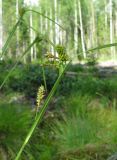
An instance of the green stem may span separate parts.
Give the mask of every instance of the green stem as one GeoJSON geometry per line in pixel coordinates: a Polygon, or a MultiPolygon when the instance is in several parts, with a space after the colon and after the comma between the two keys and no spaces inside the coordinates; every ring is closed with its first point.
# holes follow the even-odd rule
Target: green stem
{"type": "Polygon", "coordinates": [[[55,21],[50,18],[49,17],[44,15],[44,14],[34,10],[30,9],[26,10],[26,12],[30,11],[28,12],[33,12],[38,14],[44,17],[45,18],[46,18],[54,23],[64,30],[65,30],[62,26],[55,21]]]}
{"type": "Polygon", "coordinates": [[[45,90],[47,94],[47,86],[46,79],[45,70],[43,64],[42,65],[42,72],[44,84],[45,90]]]}
{"type": "Polygon", "coordinates": [[[44,113],[45,113],[49,103],[54,94],[56,90],[63,75],[68,65],[69,64],[67,64],[64,69],[63,71],[56,81],[53,87],[46,100],[45,101],[45,102],[42,108],[37,116],[37,117],[30,130],[29,131],[28,135],[27,135],[25,140],[18,153],[16,156],[17,157],[13,160],[19,160],[20,157],[25,147],[29,141],[38,123],[39,124],[40,123],[43,117],[44,113]]]}
{"type": "Polygon", "coordinates": [[[15,24],[10,33],[2,49],[2,52],[0,57],[1,59],[7,50],[8,48],[8,46],[17,28],[21,21],[23,16],[21,16],[16,24],[15,24]]]}
{"type": "MultiPolygon", "coordinates": [[[[86,50],[86,53],[93,52],[94,51],[103,49],[112,47],[117,46],[117,43],[113,43],[111,44],[107,44],[103,45],[93,48],[86,50]]],[[[79,52],[78,55],[80,55],[84,53],[85,52],[79,52]]]]}
{"type": "Polygon", "coordinates": [[[24,14],[20,17],[18,21],[13,27],[6,41],[4,46],[3,47],[2,52],[0,56],[0,58],[2,58],[7,50],[8,49],[8,45],[9,45],[14,34],[18,26],[22,20],[23,16],[27,13],[26,12],[30,11],[38,14],[44,17],[45,18],[46,18],[54,23],[64,30],[64,28],[56,22],[50,18],[39,12],[34,10],[26,10],[24,14]]]}

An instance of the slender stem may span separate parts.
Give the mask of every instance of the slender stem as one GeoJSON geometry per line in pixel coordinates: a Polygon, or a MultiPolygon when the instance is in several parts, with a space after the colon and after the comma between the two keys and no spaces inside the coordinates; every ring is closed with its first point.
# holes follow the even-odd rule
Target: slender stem
{"type": "Polygon", "coordinates": [[[46,79],[45,70],[43,64],[42,65],[42,72],[44,84],[45,90],[47,94],[47,86],[46,79]]]}
{"type": "Polygon", "coordinates": [[[34,12],[44,17],[45,18],[46,18],[54,23],[64,30],[64,28],[56,22],[50,18],[39,12],[34,10],[26,10],[24,14],[20,17],[18,21],[14,26],[11,31],[6,41],[4,46],[3,47],[2,52],[0,56],[0,58],[2,58],[6,51],[7,51],[9,43],[10,43],[13,36],[18,26],[22,20],[23,17],[26,13],[27,12],[29,11],[34,12]]]}
{"type": "Polygon", "coordinates": [[[44,17],[45,18],[46,18],[54,23],[64,30],[65,30],[62,26],[47,16],[42,13],[39,12],[31,9],[29,9],[25,11],[27,12],[30,11],[28,12],[33,12],[38,14],[44,17]]]}
{"type": "Polygon", "coordinates": [[[2,53],[1,53],[0,57],[1,59],[7,50],[8,48],[8,46],[17,28],[21,21],[23,16],[21,16],[16,24],[15,24],[10,33],[2,49],[2,53]]]}
{"type": "Polygon", "coordinates": [[[19,160],[20,157],[24,149],[31,137],[38,123],[39,124],[40,123],[43,117],[44,113],[45,113],[49,103],[54,94],[56,90],[63,75],[68,65],[69,64],[67,64],[64,69],[63,71],[56,81],[53,87],[46,100],[45,101],[45,102],[42,108],[37,116],[37,117],[30,130],[29,131],[28,135],[27,135],[25,140],[18,153],[16,156],[17,157],[13,160],[19,160]]]}
{"type": "MultiPolygon", "coordinates": [[[[43,37],[43,40],[45,40],[52,45],[55,50],[56,50],[56,47],[52,41],[50,41],[50,39],[46,37],[43,37]]],[[[38,29],[37,31],[33,26],[32,28],[29,24],[28,26],[28,29],[31,29],[36,32],[37,35],[39,35],[38,29]]]]}
{"type": "MultiPolygon", "coordinates": [[[[93,48],[87,50],[86,53],[92,52],[96,50],[104,49],[105,48],[109,48],[115,46],[117,46],[117,43],[113,43],[111,44],[107,44],[103,45],[93,48]]],[[[84,52],[79,52],[78,55],[80,55],[84,52]]]]}

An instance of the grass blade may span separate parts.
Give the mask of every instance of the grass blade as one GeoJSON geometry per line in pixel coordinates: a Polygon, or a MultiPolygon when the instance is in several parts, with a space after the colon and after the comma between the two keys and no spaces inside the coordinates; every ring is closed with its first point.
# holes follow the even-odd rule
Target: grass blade
{"type": "Polygon", "coordinates": [[[117,46],[117,43],[113,43],[111,44],[107,44],[96,47],[88,50],[85,52],[91,52],[97,50],[104,49],[105,48],[109,48],[115,46],[117,46]]]}
{"type": "Polygon", "coordinates": [[[2,49],[2,52],[0,58],[2,58],[7,50],[8,48],[9,43],[10,43],[13,36],[17,28],[20,23],[20,22],[22,19],[22,17],[20,17],[18,21],[13,27],[4,45],[2,49]]]}
{"type": "Polygon", "coordinates": [[[43,117],[44,113],[45,113],[49,103],[54,94],[56,90],[63,75],[66,69],[69,64],[67,64],[64,69],[63,71],[56,81],[53,87],[46,100],[45,101],[45,102],[42,108],[37,116],[37,118],[33,124],[27,136],[26,137],[26,138],[17,155],[16,154],[16,158],[13,160],[19,160],[20,157],[25,147],[29,141],[38,123],[39,124],[40,123],[43,117]]]}
{"type": "Polygon", "coordinates": [[[44,17],[45,18],[46,18],[54,23],[64,30],[65,30],[62,26],[55,21],[50,18],[49,17],[44,15],[44,14],[34,10],[29,9],[31,10],[27,9],[29,10],[26,10],[26,12],[30,11],[28,12],[33,12],[39,14],[39,15],[44,17]]]}
{"type": "MultiPolygon", "coordinates": [[[[117,46],[117,43],[113,43],[111,44],[107,44],[103,45],[93,48],[86,50],[86,53],[92,52],[98,50],[105,49],[103,48],[108,48],[112,47],[117,46]]],[[[80,55],[85,52],[79,52],[78,55],[80,55]]]]}

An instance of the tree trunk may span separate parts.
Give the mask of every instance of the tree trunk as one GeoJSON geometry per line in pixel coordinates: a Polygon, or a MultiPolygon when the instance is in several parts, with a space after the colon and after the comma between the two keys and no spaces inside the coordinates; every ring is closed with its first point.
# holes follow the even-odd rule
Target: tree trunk
{"type": "MultiPolygon", "coordinates": [[[[112,15],[113,11],[113,7],[112,0],[110,0],[110,43],[113,43],[113,19],[112,15]]],[[[114,47],[111,47],[111,54],[113,61],[115,58],[114,47]]]]}
{"type": "MultiPolygon", "coordinates": [[[[32,28],[30,28],[30,43],[32,43],[34,39],[34,36],[32,28]]],[[[33,21],[32,12],[30,12],[30,27],[33,27],[33,21]]],[[[31,47],[31,63],[34,59],[33,50],[33,47],[31,47]]]]}
{"type": "Polygon", "coordinates": [[[117,36],[117,10],[115,14],[116,14],[116,15],[115,28],[116,38],[117,36]]]}
{"type": "Polygon", "coordinates": [[[3,20],[2,17],[3,19],[2,10],[2,0],[0,0],[0,52],[2,52],[3,42],[3,27],[2,22],[3,24],[3,20]]]}
{"type": "MultiPolygon", "coordinates": [[[[50,39],[52,42],[53,44],[54,42],[54,40],[53,35],[54,37],[53,32],[53,24],[51,20],[50,23],[50,39]]],[[[50,47],[50,52],[51,50],[52,54],[54,54],[54,50],[52,44],[50,47]]],[[[50,18],[53,19],[52,12],[52,8],[50,8],[50,18]]]]}
{"type": "Polygon", "coordinates": [[[92,48],[95,47],[96,43],[96,31],[95,18],[95,14],[94,9],[93,0],[91,0],[91,7],[92,17],[91,15],[92,19],[92,47],[91,45],[92,48]]]}
{"type": "Polygon", "coordinates": [[[75,16],[74,14],[75,19],[75,23],[74,32],[74,45],[75,53],[77,56],[78,44],[78,13],[77,0],[75,0],[74,6],[75,8],[75,14],[74,12],[75,16]]]}
{"type": "Polygon", "coordinates": [[[108,24],[108,20],[107,9],[107,0],[105,0],[105,27],[107,31],[108,24]]]}
{"type": "Polygon", "coordinates": [[[80,0],[77,2],[79,2],[78,7],[79,5],[79,17],[80,21],[81,35],[81,39],[82,45],[83,55],[85,59],[86,57],[86,52],[84,40],[84,32],[83,28],[82,15],[81,4],[80,0]]]}
{"type": "MultiPolygon", "coordinates": [[[[54,32],[55,36],[54,34],[55,38],[55,44],[56,46],[59,42],[59,26],[55,24],[54,28],[55,26],[54,30],[55,34],[54,32]]],[[[54,12],[55,16],[54,14],[55,18],[55,21],[58,22],[57,11],[58,11],[57,7],[58,9],[58,5],[57,0],[54,0],[54,12]]]]}

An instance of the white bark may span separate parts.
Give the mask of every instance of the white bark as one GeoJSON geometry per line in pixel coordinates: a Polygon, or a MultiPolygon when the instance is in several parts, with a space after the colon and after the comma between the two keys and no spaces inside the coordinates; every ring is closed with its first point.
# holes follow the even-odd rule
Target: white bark
{"type": "MultiPolygon", "coordinates": [[[[110,43],[113,43],[113,19],[112,15],[113,11],[113,7],[112,0],[110,0],[110,43]]],[[[115,56],[114,47],[111,47],[111,54],[113,59],[115,59],[115,56]]]]}
{"type": "MultiPolygon", "coordinates": [[[[30,21],[29,19],[30,23],[30,43],[32,43],[35,37],[34,31],[33,31],[31,27],[33,27],[33,16],[31,11],[30,14],[30,21]]],[[[38,6],[39,5],[39,1],[37,0],[24,0],[24,5],[26,5],[30,7],[31,10],[33,6],[38,6]]],[[[36,55],[35,51],[35,47],[33,47],[35,46],[31,47],[31,61],[33,61],[35,59],[36,55]]]]}
{"type": "Polygon", "coordinates": [[[116,38],[117,36],[117,10],[116,12],[116,17],[115,28],[116,38]]]}
{"type": "MultiPolygon", "coordinates": [[[[45,26],[46,32],[48,29],[48,20],[49,19],[45,18],[45,26]]],[[[47,9],[45,15],[48,16],[47,13],[47,9]]]]}
{"type": "Polygon", "coordinates": [[[74,33],[74,44],[75,52],[77,55],[78,43],[78,13],[77,4],[77,0],[75,0],[74,7],[75,5],[75,14],[74,12],[75,16],[74,14],[75,18],[75,22],[74,33]]]}
{"type": "MultiPolygon", "coordinates": [[[[40,28],[41,34],[43,31],[43,18],[44,17],[40,16],[40,28]]],[[[40,12],[42,12],[41,6],[40,8],[40,12]]]]}
{"type": "MultiPolygon", "coordinates": [[[[34,36],[32,28],[30,28],[30,43],[32,43],[34,39],[34,36]]],[[[30,12],[30,27],[33,27],[33,21],[32,12],[30,12]]],[[[31,61],[35,60],[34,59],[33,51],[34,47],[31,47],[31,61]]]]}
{"type": "MultiPolygon", "coordinates": [[[[59,32],[58,37],[58,43],[61,44],[62,44],[62,30],[59,26],[58,29],[58,34],[59,32]]],[[[58,13],[57,17],[58,15],[58,22],[61,26],[60,12],[61,14],[61,7],[60,3],[58,3],[58,8],[57,6],[58,9],[57,15],[58,13]]]]}
{"type": "MultiPolygon", "coordinates": [[[[55,24],[55,45],[59,43],[59,26],[55,24]]],[[[58,0],[54,0],[54,4],[55,14],[55,21],[58,22],[57,11],[58,6],[57,1],[58,0]]]]}
{"type": "Polygon", "coordinates": [[[2,52],[3,42],[3,24],[2,26],[3,21],[3,17],[2,13],[3,15],[2,10],[2,0],[0,0],[0,52],[2,52]]]}
{"type": "Polygon", "coordinates": [[[108,24],[108,20],[107,7],[107,0],[105,0],[105,28],[107,29],[108,24]]]}
{"type": "MultiPolygon", "coordinates": [[[[53,24],[51,20],[50,22],[50,39],[54,44],[53,33],[53,24]]],[[[52,12],[52,8],[50,8],[50,18],[53,19],[52,12]]],[[[54,50],[52,44],[50,48],[50,49],[53,54],[54,52],[54,50]]]]}
{"type": "Polygon", "coordinates": [[[93,0],[91,0],[91,8],[92,16],[91,14],[92,19],[91,17],[92,21],[92,46],[90,47],[94,47],[96,44],[95,45],[96,39],[96,32],[95,19],[95,15],[93,3],[93,0]]]}
{"type": "Polygon", "coordinates": [[[78,7],[79,5],[79,17],[80,21],[81,35],[81,39],[82,45],[83,55],[85,59],[86,57],[86,52],[84,40],[84,32],[83,28],[82,15],[81,5],[80,0],[77,2],[79,2],[78,7]]]}

